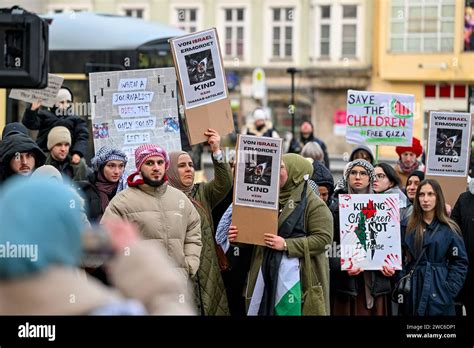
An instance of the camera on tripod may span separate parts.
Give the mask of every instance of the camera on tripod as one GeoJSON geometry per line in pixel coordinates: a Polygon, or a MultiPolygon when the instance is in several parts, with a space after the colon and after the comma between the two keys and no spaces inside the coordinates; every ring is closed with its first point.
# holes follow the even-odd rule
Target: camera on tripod
{"type": "Polygon", "coordinates": [[[0,61],[0,87],[5,88],[45,88],[48,82],[49,62],[48,40],[49,30],[47,21],[32,13],[26,11],[18,6],[15,6],[10,9],[0,9],[0,47],[3,48],[3,55],[0,61]]]}

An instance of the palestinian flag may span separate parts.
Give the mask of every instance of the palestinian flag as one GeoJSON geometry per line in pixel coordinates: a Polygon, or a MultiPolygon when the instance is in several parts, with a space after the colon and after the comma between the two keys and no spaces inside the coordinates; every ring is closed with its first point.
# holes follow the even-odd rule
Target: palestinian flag
{"type": "MultiPolygon", "coordinates": [[[[285,255],[283,255],[278,274],[277,288],[275,298],[275,314],[281,316],[301,316],[302,312],[301,311],[302,303],[301,292],[300,269],[299,258],[289,258],[285,255]]],[[[264,282],[261,269],[260,268],[255,286],[248,311],[248,315],[258,315],[259,309],[263,294],[264,286],[264,282]]]]}

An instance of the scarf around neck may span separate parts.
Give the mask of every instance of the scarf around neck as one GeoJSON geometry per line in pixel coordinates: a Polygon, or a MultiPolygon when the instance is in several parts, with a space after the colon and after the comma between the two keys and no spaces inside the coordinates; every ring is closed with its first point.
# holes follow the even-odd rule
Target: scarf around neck
{"type": "Polygon", "coordinates": [[[110,201],[110,198],[116,193],[119,182],[113,183],[108,181],[103,175],[101,170],[100,169],[97,173],[97,177],[96,186],[99,193],[100,202],[102,211],[104,212],[108,205],[110,201]]]}
{"type": "Polygon", "coordinates": [[[399,161],[397,163],[401,171],[405,174],[409,174],[416,170],[421,170],[421,168],[422,164],[418,161],[417,161],[413,164],[410,166],[405,166],[401,160],[397,160],[399,161]]]}

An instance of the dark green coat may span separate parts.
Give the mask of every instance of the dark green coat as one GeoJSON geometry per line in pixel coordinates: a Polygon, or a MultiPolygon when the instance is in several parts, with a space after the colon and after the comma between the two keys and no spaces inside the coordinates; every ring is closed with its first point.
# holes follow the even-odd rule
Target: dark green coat
{"type": "Polygon", "coordinates": [[[215,177],[214,179],[207,183],[196,184],[193,189],[191,197],[200,203],[193,202],[201,218],[201,233],[202,247],[198,272],[196,279],[199,283],[200,287],[195,289],[197,298],[198,312],[201,313],[201,301],[204,308],[204,315],[230,315],[225,288],[217,258],[215,237],[212,216],[212,210],[228,193],[232,187],[232,174],[229,164],[225,163],[220,163],[213,160],[215,177]]]}
{"type": "MultiPolygon", "coordinates": [[[[326,254],[327,246],[331,245],[333,238],[333,219],[330,211],[324,202],[311,190],[307,190],[307,196],[308,200],[304,215],[307,237],[293,238],[286,239],[288,250],[288,257],[298,257],[300,260],[301,280],[305,279],[304,275],[306,271],[304,268],[304,246],[303,239],[307,238],[312,262],[312,270],[323,287],[323,291],[326,305],[326,312],[330,313],[329,296],[329,265],[328,258],[326,254]]],[[[249,273],[248,282],[246,293],[246,302],[248,307],[254,290],[258,274],[263,258],[263,252],[265,247],[261,246],[254,247],[254,253],[249,273]]],[[[293,210],[292,203],[298,204],[300,202],[304,184],[300,185],[292,194],[279,216],[278,223],[279,227],[289,216],[293,210]]],[[[306,284],[302,283],[302,292],[306,292],[306,284]]]]}

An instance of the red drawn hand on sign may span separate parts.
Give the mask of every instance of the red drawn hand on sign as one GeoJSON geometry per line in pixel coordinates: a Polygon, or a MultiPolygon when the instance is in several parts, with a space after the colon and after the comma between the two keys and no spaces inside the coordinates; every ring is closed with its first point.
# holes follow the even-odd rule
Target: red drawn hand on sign
{"type": "Polygon", "coordinates": [[[402,262],[399,256],[399,255],[391,253],[392,254],[387,254],[385,259],[384,260],[384,264],[389,267],[401,268],[402,262]]]}
{"type": "Polygon", "coordinates": [[[371,218],[376,213],[376,209],[375,209],[373,204],[373,200],[369,200],[367,207],[362,208],[362,212],[365,216],[367,220],[371,218]]]}

